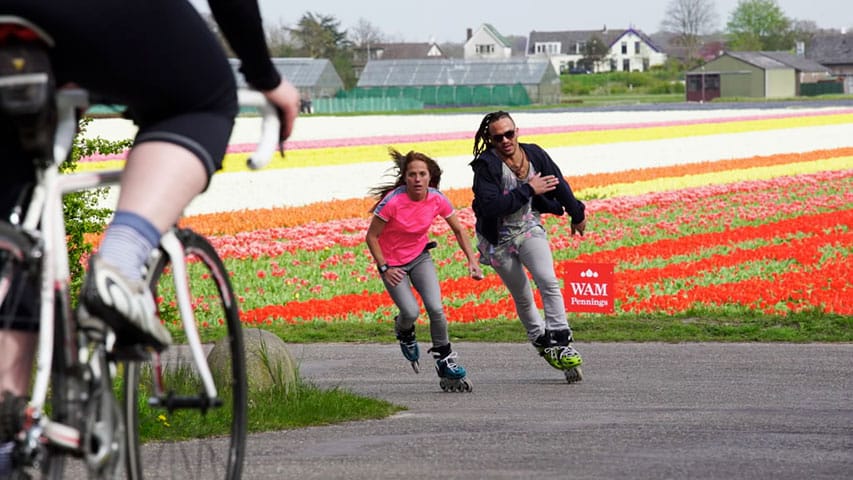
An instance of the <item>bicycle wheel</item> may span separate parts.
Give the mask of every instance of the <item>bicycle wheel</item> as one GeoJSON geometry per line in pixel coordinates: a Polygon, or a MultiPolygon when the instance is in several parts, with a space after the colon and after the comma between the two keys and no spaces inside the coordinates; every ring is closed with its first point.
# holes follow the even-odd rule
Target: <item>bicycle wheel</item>
{"type": "MultiPolygon", "coordinates": [[[[243,340],[237,303],[224,265],[208,241],[190,230],[183,229],[176,232],[183,247],[187,265],[193,313],[206,350],[215,347],[226,359],[219,371],[211,367],[220,402],[214,402],[206,396],[189,348],[175,335],[175,344],[162,354],[160,363],[125,363],[124,411],[127,422],[127,472],[130,479],[143,479],[143,473],[152,478],[166,477],[191,479],[240,478],[245,454],[247,419],[247,382],[243,340]],[[149,401],[155,394],[152,384],[162,382],[162,396],[149,401]]],[[[163,256],[152,272],[151,283],[161,317],[167,324],[180,323],[170,262],[163,256]]]]}

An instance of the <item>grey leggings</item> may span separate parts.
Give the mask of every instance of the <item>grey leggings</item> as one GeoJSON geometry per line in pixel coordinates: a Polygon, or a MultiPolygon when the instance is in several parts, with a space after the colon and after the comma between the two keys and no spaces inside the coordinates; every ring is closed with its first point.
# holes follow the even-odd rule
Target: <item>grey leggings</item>
{"type": "Polygon", "coordinates": [[[420,307],[416,298],[412,291],[412,285],[423,300],[426,311],[430,321],[430,330],[433,347],[439,347],[449,344],[447,322],[443,309],[441,294],[436,270],[429,252],[424,252],[407,264],[397,267],[403,269],[408,274],[400,283],[392,287],[387,281],[383,281],[388,292],[399,310],[395,327],[397,332],[409,330],[413,328],[416,321],[420,314],[420,307]]]}
{"type": "Polygon", "coordinates": [[[552,253],[547,238],[543,235],[531,235],[519,242],[516,249],[501,256],[500,262],[493,262],[493,266],[513,298],[519,318],[526,330],[528,337],[531,342],[547,330],[570,330],[566,315],[564,300],[554,268],[552,253]],[[535,303],[532,289],[524,268],[529,270],[541,295],[545,314],[544,321],[535,303]]]}

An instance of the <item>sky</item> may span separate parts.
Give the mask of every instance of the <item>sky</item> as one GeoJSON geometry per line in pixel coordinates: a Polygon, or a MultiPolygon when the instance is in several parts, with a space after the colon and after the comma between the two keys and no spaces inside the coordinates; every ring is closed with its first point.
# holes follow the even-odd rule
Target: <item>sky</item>
{"type": "MultiPolygon", "coordinates": [[[[293,26],[306,11],[332,17],[340,21],[341,31],[357,26],[361,18],[367,20],[390,41],[407,42],[464,42],[467,28],[475,30],[483,23],[489,23],[505,36],[517,35],[527,37],[531,31],[593,30],[605,26],[612,29],[636,28],[650,34],[658,31],[670,0],[431,0],[424,1],[395,0],[258,0],[266,24],[293,26]]],[[[853,30],[853,0],[777,0],[778,5],[788,18],[800,20],[812,20],[820,27],[853,30]]],[[[715,0],[719,30],[723,29],[738,0],[715,0]]],[[[190,0],[200,11],[209,11],[205,0],[190,0]]]]}

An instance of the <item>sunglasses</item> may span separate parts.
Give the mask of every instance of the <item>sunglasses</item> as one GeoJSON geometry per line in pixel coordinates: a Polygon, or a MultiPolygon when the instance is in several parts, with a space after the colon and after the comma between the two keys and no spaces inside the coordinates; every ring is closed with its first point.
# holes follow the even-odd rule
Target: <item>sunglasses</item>
{"type": "Polygon", "coordinates": [[[493,143],[497,143],[502,142],[504,138],[511,141],[515,137],[517,130],[513,129],[508,131],[501,134],[495,134],[491,135],[491,139],[493,143]]]}

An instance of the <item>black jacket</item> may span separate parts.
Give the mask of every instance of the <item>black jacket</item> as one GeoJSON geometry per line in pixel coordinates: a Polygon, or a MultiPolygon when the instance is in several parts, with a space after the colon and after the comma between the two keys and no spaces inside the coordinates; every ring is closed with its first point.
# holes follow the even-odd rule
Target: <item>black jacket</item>
{"type": "Polygon", "coordinates": [[[556,189],[541,195],[535,195],[531,186],[526,183],[504,194],[501,187],[503,162],[492,149],[487,150],[470,163],[474,173],[473,189],[474,197],[472,208],[476,216],[476,230],[492,244],[497,244],[499,219],[516,211],[532,198],[532,207],[541,213],[549,213],[557,215],[568,213],[575,224],[582,222],[585,218],[585,205],[575,197],[569,185],[565,180],[559,168],[545,151],[536,144],[519,143],[519,148],[523,149],[535,170],[543,176],[555,175],[560,181],[556,189]]]}

